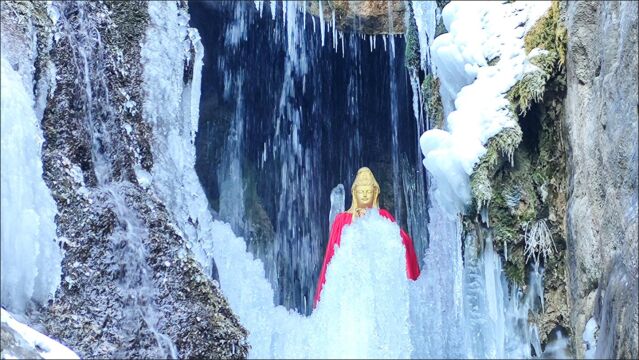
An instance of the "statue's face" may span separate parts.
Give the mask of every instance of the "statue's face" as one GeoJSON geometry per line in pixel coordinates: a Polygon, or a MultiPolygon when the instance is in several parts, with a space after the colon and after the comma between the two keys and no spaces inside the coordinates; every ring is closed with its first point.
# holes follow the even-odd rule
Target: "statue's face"
{"type": "Polygon", "coordinates": [[[371,208],[373,205],[375,194],[375,188],[371,185],[358,185],[355,189],[355,196],[357,200],[359,207],[371,208]]]}

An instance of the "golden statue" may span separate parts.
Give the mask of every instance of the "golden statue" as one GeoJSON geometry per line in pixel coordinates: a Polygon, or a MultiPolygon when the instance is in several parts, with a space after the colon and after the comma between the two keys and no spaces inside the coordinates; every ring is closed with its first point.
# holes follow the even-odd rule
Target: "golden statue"
{"type": "MultiPolygon", "coordinates": [[[[336,216],[332,224],[327,247],[320,275],[316,289],[313,306],[315,308],[320,299],[321,292],[325,281],[326,270],[334,253],[335,246],[339,246],[341,241],[341,236],[343,228],[351,224],[353,220],[365,215],[369,208],[375,208],[379,210],[379,215],[395,222],[394,218],[387,210],[379,208],[379,203],[380,187],[370,169],[366,167],[362,167],[358,171],[351,188],[352,198],[352,205],[346,212],[340,213],[336,216]]],[[[400,229],[400,235],[406,251],[406,274],[409,279],[414,280],[418,278],[420,271],[413,243],[410,237],[404,230],[400,229]]]]}
{"type": "Polygon", "coordinates": [[[351,188],[352,198],[352,204],[347,212],[351,214],[355,218],[363,216],[366,212],[368,208],[379,208],[379,202],[380,188],[371,170],[366,167],[361,167],[358,171],[351,188]]]}

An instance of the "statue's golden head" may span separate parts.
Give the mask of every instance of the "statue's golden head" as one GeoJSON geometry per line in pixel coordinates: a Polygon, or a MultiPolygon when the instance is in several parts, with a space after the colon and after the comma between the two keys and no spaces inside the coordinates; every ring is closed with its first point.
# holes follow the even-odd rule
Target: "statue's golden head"
{"type": "Polygon", "coordinates": [[[351,188],[352,196],[352,204],[348,212],[355,214],[358,209],[370,208],[372,207],[379,208],[379,200],[380,188],[371,170],[366,167],[362,167],[358,171],[351,188]]]}

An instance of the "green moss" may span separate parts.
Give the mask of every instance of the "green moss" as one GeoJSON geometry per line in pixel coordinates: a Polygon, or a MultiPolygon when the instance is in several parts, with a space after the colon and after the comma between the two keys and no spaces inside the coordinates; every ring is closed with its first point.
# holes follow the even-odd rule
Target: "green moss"
{"type": "Polygon", "coordinates": [[[539,49],[538,55],[531,58],[530,62],[537,66],[539,70],[526,73],[522,79],[508,92],[508,98],[520,115],[525,115],[533,103],[538,103],[542,101],[543,95],[546,91],[545,87],[549,80],[563,70],[565,63],[567,33],[560,16],[560,5],[558,1],[554,1],[548,12],[540,19],[526,35],[524,41],[526,50],[529,54],[533,49],[539,49]]]}
{"type": "Polygon", "coordinates": [[[424,109],[432,123],[434,128],[443,129],[444,125],[444,112],[440,92],[440,79],[430,74],[424,78],[422,85],[422,90],[424,98],[424,109]]]}
{"type": "Polygon", "coordinates": [[[523,286],[525,282],[525,267],[519,266],[510,262],[506,262],[504,268],[504,272],[507,278],[513,283],[519,286],[523,286]]]}
{"type": "Polygon", "coordinates": [[[411,69],[419,70],[421,65],[420,60],[420,53],[418,33],[415,19],[413,15],[412,8],[409,4],[410,13],[408,25],[406,32],[405,58],[406,66],[411,69]]]}
{"type": "Polygon", "coordinates": [[[508,99],[520,115],[525,115],[533,103],[537,103],[542,100],[546,83],[550,75],[541,71],[534,71],[525,74],[522,79],[511,88],[507,95],[508,99]]]}
{"type": "Polygon", "coordinates": [[[559,1],[554,0],[548,12],[541,18],[537,22],[533,27],[526,35],[524,41],[526,51],[529,52],[535,48],[543,49],[556,54],[559,66],[564,66],[565,62],[567,41],[567,30],[562,21],[559,1]]]}
{"type": "Polygon", "coordinates": [[[471,177],[471,192],[477,207],[477,212],[481,207],[489,204],[493,196],[491,180],[501,163],[503,158],[509,159],[512,163],[512,156],[522,140],[522,132],[518,125],[504,129],[488,140],[486,147],[487,151],[481,158],[475,168],[471,177]]]}

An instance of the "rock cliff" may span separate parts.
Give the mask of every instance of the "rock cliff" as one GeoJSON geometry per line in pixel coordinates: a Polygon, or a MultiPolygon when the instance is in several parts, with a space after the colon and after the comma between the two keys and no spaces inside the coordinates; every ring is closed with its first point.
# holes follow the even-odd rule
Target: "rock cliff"
{"type": "Polygon", "coordinates": [[[636,2],[594,2],[568,2],[566,25],[568,29],[567,66],[567,92],[565,104],[565,119],[569,177],[567,218],[568,284],[571,313],[570,321],[575,333],[573,340],[577,357],[583,357],[586,349],[582,343],[582,336],[586,322],[593,316],[599,325],[597,355],[604,358],[638,358],[638,284],[637,243],[638,141],[637,6],[636,2]]]}

